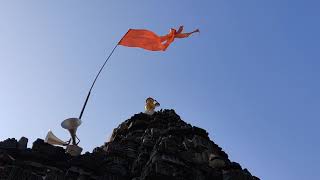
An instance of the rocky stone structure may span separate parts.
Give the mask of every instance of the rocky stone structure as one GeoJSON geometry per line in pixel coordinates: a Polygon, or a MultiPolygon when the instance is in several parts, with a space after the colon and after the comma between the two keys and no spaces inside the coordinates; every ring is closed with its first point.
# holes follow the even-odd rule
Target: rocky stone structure
{"type": "Polygon", "coordinates": [[[40,179],[51,180],[259,180],[259,178],[252,176],[247,169],[243,169],[238,163],[232,162],[228,159],[228,155],[217,145],[208,138],[208,134],[205,130],[186,123],[172,110],[162,110],[152,115],[148,115],[143,113],[137,114],[119,125],[113,132],[111,139],[105,145],[95,148],[92,153],[86,153],[77,157],[72,157],[65,153],[63,147],[56,147],[45,143],[40,139],[35,141],[31,149],[27,148],[27,139],[23,137],[18,141],[14,139],[8,139],[0,143],[0,179],[21,180],[36,180],[40,179]]]}

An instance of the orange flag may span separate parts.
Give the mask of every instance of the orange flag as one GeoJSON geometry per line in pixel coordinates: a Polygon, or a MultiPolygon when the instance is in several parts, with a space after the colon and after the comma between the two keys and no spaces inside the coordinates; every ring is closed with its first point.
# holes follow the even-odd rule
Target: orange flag
{"type": "Polygon", "coordinates": [[[189,33],[182,33],[183,29],[183,25],[179,27],[178,31],[172,28],[168,34],[164,36],[159,36],[153,32],[148,30],[140,29],[129,29],[129,30],[123,37],[117,45],[121,45],[129,47],[139,47],[147,50],[156,51],[165,51],[168,47],[174,40],[176,38],[185,38],[196,32],[200,32],[198,28],[196,30],[189,33]]]}

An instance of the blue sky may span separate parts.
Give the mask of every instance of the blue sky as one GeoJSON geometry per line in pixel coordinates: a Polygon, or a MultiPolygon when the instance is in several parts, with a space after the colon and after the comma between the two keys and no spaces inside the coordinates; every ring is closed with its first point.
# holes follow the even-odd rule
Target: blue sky
{"type": "Polygon", "coordinates": [[[61,139],[69,139],[69,134],[59,126],[62,120],[79,115],[86,94],[94,77],[107,55],[122,36],[130,28],[142,28],[149,29],[161,35],[167,33],[170,28],[184,25],[187,32],[200,27],[201,33],[186,39],[178,39],[164,52],[152,52],[134,48],[118,47],[103,72],[95,87],[78,131],[82,147],[88,151],[103,144],[116,126],[136,113],[143,111],[145,97],[154,96],[161,104],[163,108],[173,108],[187,122],[206,129],[210,134],[210,138],[222,147],[229,155],[231,160],[238,162],[256,176],[269,180],[286,179],[295,180],[320,178],[317,172],[320,163],[319,118],[320,94],[319,29],[319,1],[274,0],[262,1],[247,0],[243,1],[115,1],[74,1],[42,1],[38,0],[22,1],[9,0],[0,2],[0,125],[0,139],[25,136],[29,138],[29,146],[37,137],[44,138],[49,128],[61,139]]]}

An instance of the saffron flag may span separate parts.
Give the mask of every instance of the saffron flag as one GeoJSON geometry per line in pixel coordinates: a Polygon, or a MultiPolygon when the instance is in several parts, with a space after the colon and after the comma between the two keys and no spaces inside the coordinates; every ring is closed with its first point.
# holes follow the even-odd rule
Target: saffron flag
{"type": "Polygon", "coordinates": [[[163,36],[159,36],[153,32],[148,30],[140,29],[129,29],[129,30],[123,37],[119,42],[118,45],[121,45],[129,47],[137,47],[153,51],[165,51],[168,47],[174,40],[176,38],[185,38],[196,32],[200,32],[198,28],[194,31],[187,33],[182,33],[183,29],[183,25],[179,27],[178,31],[172,28],[171,28],[169,33],[168,34],[163,36]]]}

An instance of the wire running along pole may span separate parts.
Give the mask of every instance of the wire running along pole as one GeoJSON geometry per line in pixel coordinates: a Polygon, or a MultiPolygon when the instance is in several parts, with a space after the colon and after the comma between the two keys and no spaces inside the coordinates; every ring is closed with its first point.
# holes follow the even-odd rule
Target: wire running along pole
{"type": "Polygon", "coordinates": [[[82,108],[81,112],[79,116],[79,119],[81,119],[85,109],[88,101],[91,94],[91,92],[100,74],[108,61],[123,38],[127,35],[130,30],[130,28],[127,32],[114,47],[109,55],[101,67],[96,76],[91,86],[85,101],[82,108]]]}

